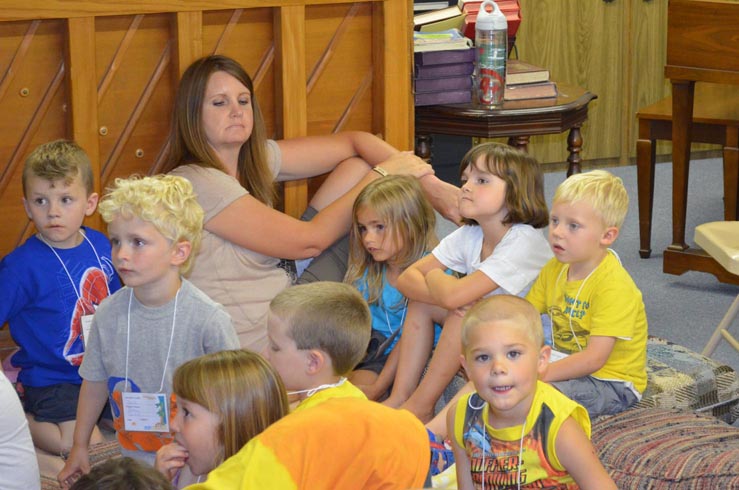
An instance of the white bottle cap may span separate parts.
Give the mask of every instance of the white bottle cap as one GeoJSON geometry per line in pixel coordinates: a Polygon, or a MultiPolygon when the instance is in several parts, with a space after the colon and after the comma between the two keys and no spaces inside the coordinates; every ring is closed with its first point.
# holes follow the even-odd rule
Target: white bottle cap
{"type": "Polygon", "coordinates": [[[481,5],[476,20],[476,29],[485,30],[502,30],[507,29],[508,26],[506,17],[501,11],[498,5],[492,0],[485,0],[481,5]],[[486,9],[490,7],[490,12],[486,9]]]}

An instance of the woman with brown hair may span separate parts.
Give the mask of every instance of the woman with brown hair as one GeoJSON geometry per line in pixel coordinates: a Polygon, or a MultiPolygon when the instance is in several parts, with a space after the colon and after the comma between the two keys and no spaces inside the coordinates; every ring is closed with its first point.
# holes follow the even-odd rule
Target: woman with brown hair
{"type": "Polygon", "coordinates": [[[409,174],[419,178],[426,192],[445,215],[454,217],[458,189],[437,179],[429,165],[409,152],[400,152],[372,134],[357,131],[276,141],[268,139],[251,79],[237,62],[224,56],[212,55],[195,61],[183,75],[176,98],[167,162],[163,170],[190,179],[206,214],[202,247],[190,276],[190,280],[230,312],[242,346],[261,352],[266,344],[266,318],[269,300],[292,282],[290,276],[278,266],[282,258],[300,261],[320,256],[306,274],[313,280],[342,280],[346,267],[346,250],[321,254],[347,234],[350,226],[352,202],[368,182],[387,174],[409,174]],[[276,200],[274,183],[307,178],[330,173],[311,201],[302,221],[272,208],[276,200]]]}

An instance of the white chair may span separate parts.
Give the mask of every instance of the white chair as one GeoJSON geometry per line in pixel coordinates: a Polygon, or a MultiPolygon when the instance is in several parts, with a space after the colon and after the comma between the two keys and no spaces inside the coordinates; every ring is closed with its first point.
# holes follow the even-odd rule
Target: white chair
{"type": "MultiPolygon", "coordinates": [[[[695,243],[708,253],[724,268],[733,275],[739,276],[739,221],[720,221],[701,224],[695,228],[695,243]]],[[[726,314],[722,319],[703,350],[702,355],[707,356],[711,355],[722,338],[731,344],[739,352],[739,342],[728,330],[739,313],[739,293],[726,314]]]]}

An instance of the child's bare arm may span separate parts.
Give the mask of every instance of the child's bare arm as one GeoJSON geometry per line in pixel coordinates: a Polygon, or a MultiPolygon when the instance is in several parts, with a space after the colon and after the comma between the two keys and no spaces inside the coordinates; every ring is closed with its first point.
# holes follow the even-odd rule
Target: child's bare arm
{"type": "Polygon", "coordinates": [[[457,480],[457,488],[460,490],[474,490],[474,487],[471,476],[471,467],[469,459],[464,449],[457,442],[454,433],[455,417],[457,408],[456,404],[449,407],[447,415],[447,431],[451,444],[455,459],[457,480]]]}
{"type": "Polygon", "coordinates": [[[571,416],[563,424],[558,434],[555,444],[556,451],[560,461],[566,470],[573,478],[582,490],[616,490],[617,487],[601,463],[592,444],[581,427],[571,416]]]}
{"type": "Polygon", "coordinates": [[[434,303],[451,310],[467,305],[481,298],[492,291],[498,288],[497,284],[481,271],[476,271],[462,278],[457,278],[447,274],[442,270],[432,270],[427,273],[425,278],[428,289],[434,303]]]}
{"type": "Polygon", "coordinates": [[[555,362],[550,363],[542,380],[548,382],[575,379],[593,374],[605,364],[612,351],[616,341],[616,337],[596,336],[591,336],[588,345],[583,351],[572,354],[565,358],[555,362]]]}
{"type": "Polygon", "coordinates": [[[396,286],[401,293],[410,300],[418,301],[426,303],[435,304],[426,283],[426,275],[431,271],[437,269],[443,272],[446,268],[438,259],[431,254],[428,254],[411,265],[402,272],[398,278],[396,286]]]}
{"type": "Polygon", "coordinates": [[[108,397],[107,382],[92,382],[83,380],[80,392],[75,424],[74,441],[68,458],[63,469],[57,476],[62,488],[69,488],[72,482],[70,478],[79,472],[88,473],[90,469],[88,452],[91,435],[108,397]]]}

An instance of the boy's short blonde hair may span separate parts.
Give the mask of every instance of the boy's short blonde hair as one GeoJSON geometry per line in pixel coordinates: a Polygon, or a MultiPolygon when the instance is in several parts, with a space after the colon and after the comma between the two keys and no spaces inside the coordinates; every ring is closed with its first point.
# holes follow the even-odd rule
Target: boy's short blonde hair
{"type": "Polygon", "coordinates": [[[90,161],[86,153],[76,142],[61,139],[40,145],[34,149],[25,161],[22,176],[22,184],[25,197],[27,181],[33,176],[50,181],[64,180],[65,184],[70,184],[79,175],[88,196],[94,192],[94,179],[90,161]]]}
{"type": "Polygon", "coordinates": [[[185,178],[169,175],[157,175],[148,177],[133,176],[125,179],[121,178],[116,179],[114,185],[108,189],[99,206],[99,211],[104,221],[109,224],[117,215],[126,218],[136,217],[154,225],[163,236],[173,243],[188,241],[192,249],[189,256],[180,268],[183,274],[190,269],[201,240],[204,217],[204,211],[198,202],[191,183],[185,178]]]}
{"type": "Polygon", "coordinates": [[[625,219],[628,209],[629,198],[622,179],[604,170],[594,170],[589,172],[573,175],[565,180],[556,190],[553,199],[553,203],[566,203],[585,202],[591,205],[595,211],[602,219],[606,227],[615,227],[620,229],[625,219]]]}
{"type": "Polygon", "coordinates": [[[502,320],[508,320],[516,322],[539,349],[544,345],[544,334],[540,314],[530,302],[518,296],[501,294],[491,296],[476,303],[465,315],[462,325],[462,342],[463,352],[467,351],[471,334],[478,326],[485,323],[502,320]]]}
{"type": "Polygon", "coordinates": [[[320,349],[331,358],[335,375],[343,376],[351,372],[365,355],[371,334],[371,315],[366,301],[354,287],[344,283],[322,281],[287,288],[278,294],[270,303],[270,312],[280,318],[287,326],[288,334],[295,342],[298,349],[320,349]]]}

